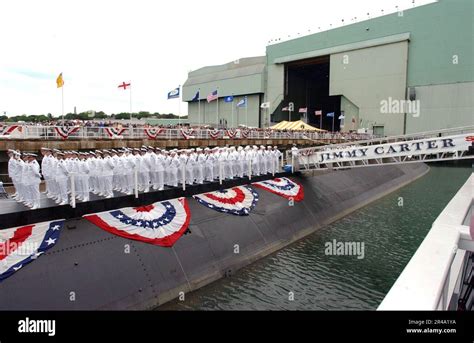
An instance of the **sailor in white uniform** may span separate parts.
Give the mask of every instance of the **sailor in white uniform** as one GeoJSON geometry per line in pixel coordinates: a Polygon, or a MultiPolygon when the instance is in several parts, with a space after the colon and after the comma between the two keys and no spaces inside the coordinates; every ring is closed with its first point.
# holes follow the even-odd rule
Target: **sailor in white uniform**
{"type": "Polygon", "coordinates": [[[112,198],[114,194],[113,191],[113,176],[114,164],[112,159],[108,150],[103,150],[103,158],[100,163],[101,167],[100,183],[103,196],[107,198],[112,198]]]}
{"type": "Polygon", "coordinates": [[[204,182],[205,177],[206,159],[207,158],[203,153],[203,149],[199,148],[195,150],[198,152],[196,157],[197,159],[195,171],[196,183],[201,184],[205,183],[204,182]]]}

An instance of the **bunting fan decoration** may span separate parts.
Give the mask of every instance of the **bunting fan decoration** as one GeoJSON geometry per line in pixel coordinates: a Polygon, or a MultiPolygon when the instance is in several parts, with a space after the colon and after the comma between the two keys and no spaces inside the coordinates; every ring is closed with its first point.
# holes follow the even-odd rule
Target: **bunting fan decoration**
{"type": "Polygon", "coordinates": [[[64,219],[59,221],[39,223],[15,228],[0,230],[0,282],[12,275],[21,269],[27,264],[36,260],[49,249],[53,247],[57,242],[59,238],[60,232],[64,224],[64,219]]]}
{"type": "Polygon", "coordinates": [[[0,126],[0,136],[7,136],[9,135],[17,129],[19,128],[19,125],[13,125],[9,126],[0,126]]]}
{"type": "Polygon", "coordinates": [[[213,139],[218,139],[220,135],[220,131],[219,129],[215,129],[213,130],[209,130],[209,136],[213,139]]]}
{"type": "Polygon", "coordinates": [[[159,135],[165,130],[161,128],[156,129],[150,128],[145,128],[144,130],[146,135],[149,139],[156,140],[158,136],[159,135]]]}
{"type": "Polygon", "coordinates": [[[181,135],[187,140],[192,139],[190,138],[195,138],[191,135],[193,135],[194,131],[193,129],[187,129],[189,130],[181,129],[181,135]]]}
{"type": "Polygon", "coordinates": [[[68,139],[68,137],[72,134],[76,132],[81,128],[79,127],[74,127],[70,128],[64,127],[54,127],[56,133],[64,140],[68,139]]]}
{"type": "Polygon", "coordinates": [[[239,186],[230,189],[212,192],[193,196],[197,201],[204,206],[219,212],[241,216],[249,215],[251,211],[256,205],[259,199],[258,193],[248,186],[239,186]]]}
{"type": "Polygon", "coordinates": [[[164,247],[172,247],[180,238],[185,233],[188,228],[191,217],[187,201],[185,198],[181,198],[155,203],[151,205],[137,208],[124,208],[119,210],[109,211],[91,215],[84,216],[84,218],[104,230],[121,237],[164,247]]]}
{"type": "Polygon", "coordinates": [[[106,126],[105,131],[109,137],[115,139],[119,138],[123,138],[123,133],[128,129],[124,128],[117,128],[107,127],[106,126]]]}
{"type": "Polygon", "coordinates": [[[227,129],[226,131],[226,135],[231,139],[235,138],[237,134],[237,130],[233,129],[227,129]]]}
{"type": "Polygon", "coordinates": [[[300,203],[304,198],[304,191],[302,185],[299,184],[289,179],[290,178],[278,178],[271,180],[253,183],[254,186],[268,191],[275,194],[279,195],[287,199],[293,200],[300,203]]]}

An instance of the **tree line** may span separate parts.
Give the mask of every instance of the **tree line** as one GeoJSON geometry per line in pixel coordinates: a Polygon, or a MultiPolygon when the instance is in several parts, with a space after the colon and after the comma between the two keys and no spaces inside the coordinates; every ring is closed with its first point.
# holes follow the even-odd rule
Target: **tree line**
{"type": "MultiPolygon", "coordinates": [[[[87,112],[82,112],[77,114],[73,113],[68,113],[63,117],[67,120],[85,120],[102,119],[115,120],[130,119],[130,112],[123,112],[109,115],[102,111],[89,111],[87,112]]],[[[36,122],[34,123],[47,122],[57,120],[61,120],[62,116],[52,116],[51,112],[47,114],[35,115],[29,115],[25,114],[16,116],[8,117],[5,115],[0,115],[0,122],[18,122],[22,121],[27,122],[36,122]]],[[[136,113],[132,113],[132,118],[139,119],[149,118],[160,119],[178,119],[177,115],[171,113],[167,114],[161,114],[157,112],[153,113],[141,111],[136,113]]],[[[182,116],[181,119],[187,119],[187,116],[182,116]]]]}

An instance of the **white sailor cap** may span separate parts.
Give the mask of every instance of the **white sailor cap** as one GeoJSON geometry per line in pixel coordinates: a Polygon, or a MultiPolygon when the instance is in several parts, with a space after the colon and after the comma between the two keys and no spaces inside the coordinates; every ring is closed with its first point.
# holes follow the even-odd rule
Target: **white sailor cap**
{"type": "Polygon", "coordinates": [[[51,149],[46,147],[41,147],[41,149],[39,150],[51,151],[51,149]]]}

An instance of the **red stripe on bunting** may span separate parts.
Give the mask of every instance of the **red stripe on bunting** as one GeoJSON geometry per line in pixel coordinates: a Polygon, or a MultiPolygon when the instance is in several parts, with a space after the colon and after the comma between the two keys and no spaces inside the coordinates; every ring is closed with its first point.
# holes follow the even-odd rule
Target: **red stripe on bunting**
{"type": "Polygon", "coordinates": [[[25,241],[31,236],[34,225],[30,225],[32,226],[27,226],[16,229],[12,238],[4,242],[0,243],[0,261],[4,259],[18,249],[22,244],[25,241]]]}

